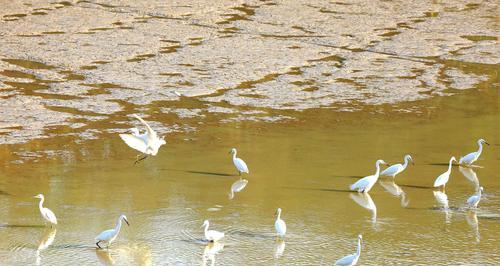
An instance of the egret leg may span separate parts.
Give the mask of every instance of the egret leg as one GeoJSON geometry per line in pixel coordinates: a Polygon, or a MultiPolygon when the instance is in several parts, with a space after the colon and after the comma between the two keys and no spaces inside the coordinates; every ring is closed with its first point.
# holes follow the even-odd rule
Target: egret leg
{"type": "MultiPolygon", "coordinates": [[[[147,155],[142,156],[144,157],[139,158],[137,158],[135,162],[134,161],[134,165],[147,158],[149,156],[147,155]]],[[[139,157],[140,155],[137,156],[139,157]]]]}
{"type": "Polygon", "coordinates": [[[102,249],[102,247],[98,244],[102,241],[98,241],[96,244],[99,249],[102,249]]]}
{"type": "Polygon", "coordinates": [[[238,171],[239,175],[240,177],[241,175],[241,171],[238,171]]]}

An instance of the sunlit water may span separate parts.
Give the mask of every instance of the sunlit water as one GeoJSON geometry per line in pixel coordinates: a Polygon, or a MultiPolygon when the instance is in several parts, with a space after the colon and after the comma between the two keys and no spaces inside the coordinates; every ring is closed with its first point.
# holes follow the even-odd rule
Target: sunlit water
{"type": "MultiPolygon", "coordinates": [[[[493,265],[499,262],[500,183],[499,178],[500,147],[498,102],[485,100],[483,94],[465,93],[455,97],[439,98],[417,103],[421,108],[429,110],[429,114],[421,115],[382,112],[380,108],[354,113],[338,113],[327,110],[316,110],[295,114],[298,119],[294,122],[275,124],[244,122],[222,124],[210,123],[196,132],[171,134],[157,156],[134,165],[136,153],[124,144],[116,134],[102,134],[99,139],[79,142],[67,137],[34,141],[21,145],[3,145],[0,150],[3,162],[0,178],[0,265],[159,265],[275,265],[330,265],[337,259],[355,251],[357,234],[363,234],[364,242],[360,265],[493,265]],[[416,161],[395,179],[397,187],[388,179],[381,179],[367,196],[349,192],[347,188],[359,178],[374,173],[376,158],[393,163],[400,162],[408,152],[416,161]],[[482,168],[461,169],[454,165],[447,187],[448,209],[430,187],[435,178],[447,169],[446,163],[452,155],[460,156],[477,149],[475,142],[480,136],[490,142],[477,164],[482,168]],[[94,237],[103,230],[114,227],[117,217],[125,213],[132,225],[123,227],[119,237],[109,250],[95,250],[94,237]],[[228,151],[233,147],[238,148],[238,156],[246,161],[250,169],[247,186],[229,199],[232,184],[239,179],[228,151]],[[38,209],[38,200],[31,197],[38,193],[46,194],[46,205],[56,213],[59,223],[56,231],[44,227],[38,209]],[[219,244],[207,246],[203,239],[202,222],[210,219],[212,229],[225,232],[227,237],[219,244]],[[288,231],[284,242],[277,241],[274,234],[274,213],[277,207],[283,208],[282,218],[287,222],[288,231]],[[477,179],[486,190],[477,212],[466,211],[465,200],[475,192],[477,179]]],[[[498,99],[497,91],[489,91],[492,100],[498,99]]]]}

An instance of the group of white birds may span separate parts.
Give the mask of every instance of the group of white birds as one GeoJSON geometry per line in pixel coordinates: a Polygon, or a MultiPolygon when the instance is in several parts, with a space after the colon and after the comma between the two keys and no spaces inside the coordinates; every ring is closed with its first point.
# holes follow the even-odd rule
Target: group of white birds
{"type": "MultiPolygon", "coordinates": [[[[134,115],[146,128],[143,134],[137,127],[130,129],[131,134],[120,134],[120,136],[125,143],[132,148],[141,152],[143,156],[136,159],[135,164],[151,156],[155,156],[162,145],[166,144],[164,137],[160,138],[156,132],[139,116],[134,115]]],[[[388,164],[382,160],[376,160],[376,174],[362,178],[350,186],[350,189],[362,193],[368,193],[376,183],[380,176],[389,176],[394,178],[406,169],[410,161],[414,165],[413,158],[409,155],[405,155],[403,164],[396,164],[391,166],[380,172],[381,169],[380,164],[388,164]]],[[[101,244],[108,246],[115,240],[119,233],[122,225],[122,220],[129,226],[129,222],[126,216],[122,214],[118,219],[115,228],[103,231],[95,238],[97,247],[102,249],[101,244]]],[[[470,153],[462,157],[458,162],[461,166],[471,167],[474,162],[478,159],[482,152],[483,144],[489,145],[483,138],[477,141],[479,147],[478,151],[470,153]]],[[[335,265],[356,265],[359,259],[361,253],[362,235],[358,235],[358,244],[356,253],[344,257],[336,261],[335,265]]],[[[41,193],[34,197],[40,199],[39,206],[40,212],[42,216],[51,226],[57,224],[57,219],[54,213],[50,209],[43,207],[44,197],[41,193]]],[[[226,235],[222,232],[213,230],[209,230],[209,221],[205,220],[203,224],[205,239],[210,242],[215,242],[221,240],[226,235]]],[[[276,214],[275,227],[276,235],[280,238],[284,238],[287,230],[286,223],[281,217],[282,209],[277,207],[276,214]]],[[[443,187],[443,191],[450,177],[452,162],[456,161],[455,157],[451,157],[447,171],[437,177],[434,183],[434,187],[443,187]]],[[[241,159],[237,157],[237,151],[234,147],[230,152],[231,153],[233,162],[240,176],[243,173],[249,173],[248,165],[241,159]]],[[[234,197],[234,192],[239,192],[245,187],[248,181],[240,178],[240,180],[234,183],[231,189],[230,198],[234,197]]],[[[481,199],[482,187],[480,187],[478,192],[467,200],[467,204],[472,207],[476,207],[481,199]]]]}

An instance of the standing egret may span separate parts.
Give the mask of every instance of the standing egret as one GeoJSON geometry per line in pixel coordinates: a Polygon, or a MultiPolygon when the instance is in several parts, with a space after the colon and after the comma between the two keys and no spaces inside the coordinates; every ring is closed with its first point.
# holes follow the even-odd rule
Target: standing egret
{"type": "Polygon", "coordinates": [[[232,148],[230,152],[232,155],[233,162],[238,171],[238,172],[240,176],[242,172],[248,174],[249,172],[249,170],[245,162],[241,159],[236,157],[237,153],[237,150],[234,148],[232,148]]]}
{"type": "Polygon", "coordinates": [[[205,227],[204,229],[204,233],[206,240],[208,240],[210,242],[214,242],[218,241],[224,237],[225,236],[223,232],[221,232],[213,230],[208,230],[209,225],[209,221],[207,220],[206,219],[201,227],[205,227]]]}
{"type": "Polygon", "coordinates": [[[351,266],[356,265],[359,259],[361,253],[361,249],[362,235],[358,235],[358,243],[357,252],[353,254],[346,256],[340,259],[335,262],[335,265],[344,266],[351,266]]]}
{"type": "Polygon", "coordinates": [[[109,245],[115,240],[119,233],[122,225],[122,220],[125,221],[128,226],[130,225],[128,221],[126,216],[122,214],[118,219],[117,223],[114,229],[112,229],[106,230],[100,233],[95,239],[97,241],[96,244],[98,248],[102,248],[99,244],[99,243],[103,242],[102,243],[106,244],[109,249],[109,245]]]}
{"type": "Polygon", "coordinates": [[[282,238],[285,236],[286,232],[286,225],[284,221],[285,220],[282,220],[280,216],[282,211],[281,208],[278,208],[276,212],[277,217],[275,222],[275,226],[276,232],[278,237],[282,238]]]}
{"type": "Polygon", "coordinates": [[[379,177],[380,169],[380,164],[388,164],[383,161],[385,160],[377,160],[376,163],[376,173],[373,175],[367,176],[359,180],[350,186],[351,191],[352,190],[356,190],[359,192],[365,192],[365,193],[369,192],[374,185],[377,181],[379,177]]]}
{"type": "Polygon", "coordinates": [[[395,176],[405,170],[408,165],[408,162],[411,161],[413,165],[414,163],[412,157],[409,155],[405,155],[404,160],[404,164],[395,164],[387,168],[380,173],[381,176],[390,176],[393,178],[395,178],[395,176]]]}
{"type": "Polygon", "coordinates": [[[483,190],[483,187],[481,186],[476,194],[468,198],[467,203],[470,206],[468,207],[472,207],[477,208],[479,202],[480,202],[483,190]]]}
{"type": "Polygon", "coordinates": [[[39,194],[33,197],[35,198],[39,198],[40,200],[39,205],[39,209],[41,214],[44,219],[52,225],[57,225],[57,219],[55,215],[50,209],[43,207],[44,197],[44,195],[43,194],[39,194]]]}
{"type": "Polygon", "coordinates": [[[130,147],[141,152],[145,155],[134,162],[137,163],[145,159],[150,155],[155,156],[161,146],[167,144],[163,137],[158,137],[157,133],[141,118],[134,114],[133,116],[141,122],[146,128],[146,132],[140,135],[140,131],[136,128],[131,129],[131,134],[120,134],[120,136],[125,143],[130,147]]]}
{"type": "Polygon", "coordinates": [[[229,195],[229,199],[233,199],[234,197],[234,193],[240,192],[241,191],[245,188],[248,183],[248,180],[244,179],[239,179],[232,184],[231,189],[229,195]]]}
{"type": "Polygon", "coordinates": [[[474,152],[472,152],[460,158],[459,162],[458,162],[460,165],[469,166],[478,159],[481,154],[483,146],[481,145],[485,144],[490,145],[483,139],[479,139],[477,142],[477,143],[479,147],[478,151],[474,152]]]}
{"type": "Polygon", "coordinates": [[[452,162],[455,161],[456,163],[456,159],[453,155],[450,159],[449,164],[448,170],[436,178],[436,179],[433,186],[436,187],[444,186],[443,187],[443,191],[445,190],[445,186],[449,179],[450,174],[451,172],[452,162]]]}

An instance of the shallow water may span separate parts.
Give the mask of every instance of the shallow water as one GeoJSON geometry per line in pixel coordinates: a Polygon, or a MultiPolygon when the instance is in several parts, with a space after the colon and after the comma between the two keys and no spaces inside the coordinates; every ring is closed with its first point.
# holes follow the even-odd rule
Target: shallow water
{"type": "Polygon", "coordinates": [[[92,1],[6,3],[0,12],[0,237],[0,265],[228,265],[330,265],[338,259],[355,251],[357,234],[363,234],[364,244],[359,265],[499,265],[500,181],[498,62],[495,1],[404,4],[366,1],[342,2],[260,1],[240,5],[230,1],[218,1],[214,4],[138,1],[109,4],[92,1]],[[168,142],[156,156],[134,165],[137,153],[123,143],[117,134],[139,123],[129,116],[134,113],[142,115],[168,142]],[[393,181],[384,177],[367,195],[349,192],[349,184],[374,172],[376,159],[398,164],[409,153],[416,161],[393,181]],[[476,139],[485,138],[492,146],[486,146],[476,169],[454,167],[444,196],[431,188],[435,178],[446,170],[449,158],[477,150],[476,139]],[[109,250],[95,250],[94,236],[113,226],[121,213],[126,214],[132,226],[125,226],[109,250]],[[250,168],[246,186],[230,197],[232,186],[239,180],[228,152],[234,146],[250,168]],[[47,206],[55,212],[60,222],[56,230],[44,227],[34,194],[45,193],[47,206]],[[222,243],[206,245],[201,226],[206,218],[214,229],[227,233],[222,243]],[[277,241],[274,234],[274,212],[279,206],[289,229],[285,241],[277,241]],[[486,190],[477,212],[465,210],[465,202],[481,184],[486,190]],[[300,16],[289,16],[300,9],[300,16]]]}
{"type": "MultiPolygon", "coordinates": [[[[499,261],[500,182],[498,178],[500,153],[498,102],[485,100],[484,93],[471,92],[415,103],[421,108],[430,110],[425,114],[400,114],[375,108],[364,112],[338,113],[331,110],[316,110],[296,114],[298,119],[293,122],[273,124],[252,121],[206,124],[196,132],[169,134],[167,146],[162,147],[158,155],[134,166],[135,152],[122,143],[117,134],[102,134],[99,139],[76,142],[70,137],[51,138],[20,145],[5,145],[0,148],[4,168],[0,176],[0,239],[0,258],[4,265],[36,264],[53,265],[81,264],[184,265],[195,265],[203,262],[224,265],[246,264],[329,265],[337,259],[354,251],[357,234],[364,234],[364,248],[360,262],[364,265],[458,265],[493,265],[499,261]],[[360,177],[374,173],[374,160],[381,158],[389,162],[399,162],[406,153],[411,154],[416,162],[396,178],[396,183],[405,194],[405,199],[389,193],[399,194],[389,178],[381,180],[367,196],[348,192],[347,187],[360,177]],[[469,170],[454,166],[447,190],[449,209],[445,210],[430,188],[435,177],[446,170],[450,155],[458,156],[476,149],[475,139],[484,137],[489,143],[472,175],[469,170]],[[100,231],[114,226],[115,220],[122,212],[128,216],[132,226],[123,228],[117,241],[109,250],[95,250],[93,239],[100,231]],[[228,152],[233,145],[239,149],[239,156],[249,164],[250,174],[242,176],[249,181],[246,187],[229,199],[230,186],[238,180],[228,152]],[[44,228],[33,195],[41,192],[47,195],[46,205],[58,215],[57,233],[44,228]],[[205,219],[211,220],[211,228],[226,232],[226,237],[222,244],[208,246],[203,242],[201,225],[205,219]],[[476,213],[464,210],[464,202],[475,191],[474,173],[486,191],[476,213]],[[282,217],[288,225],[288,232],[284,242],[277,242],[274,236],[274,212],[277,207],[283,208],[282,217]],[[37,252],[38,247],[54,234],[51,244],[37,252]],[[467,110],[456,106],[467,102],[467,110]]],[[[494,90],[489,92],[490,99],[498,99],[498,93],[494,90]]]]}

